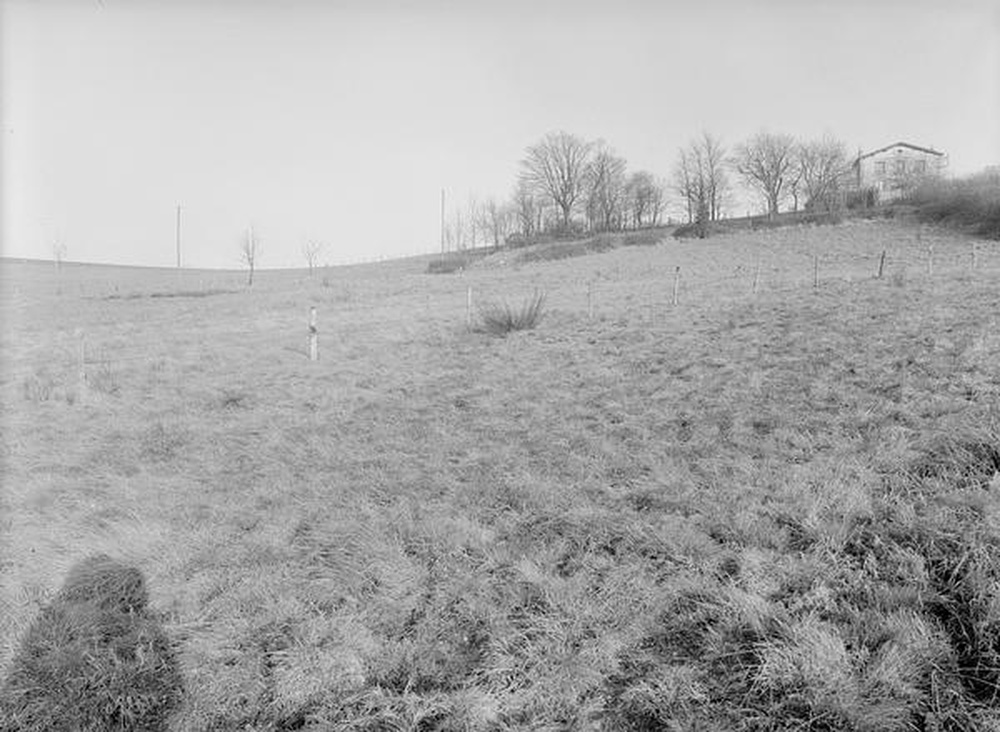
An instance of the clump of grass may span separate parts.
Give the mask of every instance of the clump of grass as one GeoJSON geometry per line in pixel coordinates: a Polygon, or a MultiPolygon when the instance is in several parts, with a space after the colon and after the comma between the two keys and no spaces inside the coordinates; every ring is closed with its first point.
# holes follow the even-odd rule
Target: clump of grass
{"type": "Polygon", "coordinates": [[[147,606],[147,592],[141,571],[104,555],[91,556],[73,567],[52,603],[44,608],[27,633],[0,692],[0,730],[35,732],[54,730],[102,731],[107,730],[166,730],[169,717],[181,698],[182,684],[170,642],[147,606]]]}
{"type": "Polygon", "coordinates": [[[111,396],[117,395],[121,388],[118,376],[110,359],[106,357],[101,359],[96,368],[88,375],[87,380],[88,387],[93,391],[111,396]]]}
{"type": "Polygon", "coordinates": [[[504,301],[492,301],[481,304],[479,310],[482,330],[490,334],[498,336],[504,336],[514,331],[534,329],[543,317],[546,297],[544,292],[535,291],[533,295],[523,302],[520,307],[515,307],[504,301]]]}
{"type": "Polygon", "coordinates": [[[42,369],[27,376],[22,382],[22,386],[24,398],[28,401],[39,403],[47,401],[53,398],[57,390],[55,380],[51,373],[44,369],[42,369]]]}

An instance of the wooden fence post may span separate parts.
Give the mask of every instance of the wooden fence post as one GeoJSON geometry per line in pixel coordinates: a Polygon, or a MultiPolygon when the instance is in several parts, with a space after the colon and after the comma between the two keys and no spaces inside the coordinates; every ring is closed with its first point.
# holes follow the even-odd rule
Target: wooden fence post
{"type": "Polygon", "coordinates": [[[309,355],[310,361],[318,361],[318,340],[317,317],[317,312],[316,307],[310,307],[309,324],[309,355]]]}
{"type": "Polygon", "coordinates": [[[679,288],[681,273],[681,269],[679,265],[675,269],[672,296],[672,302],[673,306],[677,306],[679,297],[679,288]]]}
{"type": "Polygon", "coordinates": [[[75,329],[75,335],[77,339],[77,367],[78,401],[82,403],[87,400],[87,387],[85,358],[86,356],[84,331],[80,328],[75,329]]]}
{"type": "Polygon", "coordinates": [[[933,261],[934,249],[933,244],[929,244],[927,250],[927,272],[928,276],[933,276],[933,261]]]}
{"type": "Polygon", "coordinates": [[[754,272],[753,276],[752,285],[752,293],[755,294],[757,293],[759,280],[760,268],[760,264],[761,263],[757,262],[754,272]]]}
{"type": "Polygon", "coordinates": [[[473,294],[472,286],[470,285],[467,289],[467,303],[466,301],[467,309],[467,319],[466,317],[467,326],[470,330],[472,328],[473,320],[472,312],[473,294]]]}
{"type": "Polygon", "coordinates": [[[883,249],[880,256],[877,275],[877,279],[883,279],[884,266],[886,257],[886,250],[883,249]]]}
{"type": "Polygon", "coordinates": [[[977,268],[977,246],[974,240],[971,245],[970,271],[974,273],[977,268]]]}
{"type": "Polygon", "coordinates": [[[817,254],[814,254],[813,259],[813,285],[814,289],[818,289],[819,276],[818,278],[819,266],[819,259],[817,254]]]}
{"type": "Polygon", "coordinates": [[[594,316],[593,299],[593,280],[589,280],[587,288],[587,299],[588,319],[592,320],[594,316]]]}

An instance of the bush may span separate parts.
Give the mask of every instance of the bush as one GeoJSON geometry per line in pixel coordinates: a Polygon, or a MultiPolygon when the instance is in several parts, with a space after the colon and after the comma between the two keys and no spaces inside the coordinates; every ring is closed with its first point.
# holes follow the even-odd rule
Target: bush
{"type": "Polygon", "coordinates": [[[60,592],[31,625],[0,691],[0,731],[18,732],[137,730],[152,732],[166,729],[168,717],[181,698],[182,684],[169,640],[147,608],[147,593],[142,573],[103,554],[84,559],[71,570],[60,592]]]}
{"type": "Polygon", "coordinates": [[[925,222],[938,223],[968,230],[972,233],[989,238],[1000,239],[1000,183],[985,177],[953,181],[931,180],[917,187],[908,199],[915,206],[918,218],[925,222]]]}
{"type": "Polygon", "coordinates": [[[541,321],[545,299],[545,294],[537,291],[517,309],[512,307],[506,302],[488,302],[480,306],[480,315],[482,323],[482,329],[493,335],[504,336],[513,331],[532,329],[541,321]]]}
{"type": "Polygon", "coordinates": [[[428,265],[427,274],[446,274],[463,271],[467,267],[474,261],[473,257],[461,254],[453,254],[446,257],[436,258],[431,261],[428,265]]]}

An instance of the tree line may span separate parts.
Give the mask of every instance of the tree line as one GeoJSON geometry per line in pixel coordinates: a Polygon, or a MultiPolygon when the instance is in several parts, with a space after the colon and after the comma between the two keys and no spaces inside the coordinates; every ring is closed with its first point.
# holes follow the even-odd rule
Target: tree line
{"type": "Polygon", "coordinates": [[[769,218],[776,216],[786,205],[793,210],[830,211],[843,205],[849,161],[845,144],[829,135],[813,140],[798,140],[790,135],[761,131],[729,149],[719,138],[705,131],[680,149],[668,180],[645,170],[629,172],[626,160],[603,140],[591,141],[564,131],[551,132],[525,149],[512,195],[506,200],[470,198],[465,207],[454,207],[442,230],[443,246],[452,251],[484,245],[499,246],[511,240],[527,240],[542,234],[573,234],[621,231],[661,225],[668,203],[677,204],[688,224],[697,224],[703,234],[708,224],[725,218],[734,205],[735,181],[759,200],[769,218]]]}

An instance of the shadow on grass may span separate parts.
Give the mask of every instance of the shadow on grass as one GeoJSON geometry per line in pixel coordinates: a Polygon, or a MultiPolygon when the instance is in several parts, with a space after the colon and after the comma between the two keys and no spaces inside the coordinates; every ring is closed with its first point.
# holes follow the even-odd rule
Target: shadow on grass
{"type": "Polygon", "coordinates": [[[139,570],[104,555],[94,555],[77,563],[70,571],[61,590],[30,627],[0,691],[0,731],[7,732],[130,730],[149,732],[167,729],[167,719],[182,697],[182,681],[169,640],[149,608],[144,578],[139,570]]]}

